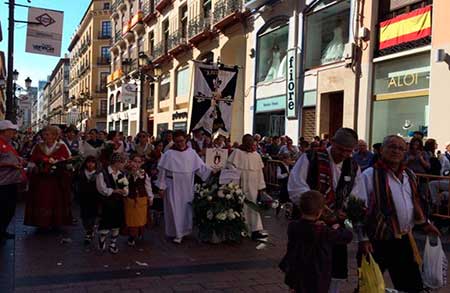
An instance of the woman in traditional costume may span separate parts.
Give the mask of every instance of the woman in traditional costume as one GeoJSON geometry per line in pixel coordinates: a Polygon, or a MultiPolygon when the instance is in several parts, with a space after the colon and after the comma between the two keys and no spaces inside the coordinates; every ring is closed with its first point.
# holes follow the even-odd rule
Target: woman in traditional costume
{"type": "Polygon", "coordinates": [[[144,169],[142,169],[143,159],[136,154],[131,156],[129,164],[130,170],[128,178],[129,184],[129,191],[128,195],[124,200],[125,221],[126,227],[124,232],[129,235],[128,244],[130,246],[134,246],[137,238],[143,236],[145,227],[148,219],[148,206],[151,206],[153,201],[153,196],[150,176],[147,175],[144,169]]]}
{"type": "Polygon", "coordinates": [[[182,131],[176,131],[173,135],[174,146],[163,154],[158,166],[159,172],[157,184],[160,190],[160,194],[164,201],[165,232],[168,237],[174,237],[173,241],[178,244],[182,242],[183,237],[192,232],[193,218],[191,202],[194,196],[194,178],[196,173],[203,180],[207,179],[211,173],[211,169],[207,167],[195,151],[187,146],[186,141],[186,134],[182,131]]]}
{"type": "Polygon", "coordinates": [[[106,169],[108,166],[110,162],[113,155],[113,154],[117,153],[121,154],[125,154],[124,144],[122,140],[121,140],[118,132],[116,131],[110,131],[107,136],[107,141],[105,141],[104,145],[101,151],[100,158],[100,162],[102,163],[102,167],[106,169]]]}
{"type": "MultiPolygon", "coordinates": [[[[236,168],[240,173],[240,184],[242,189],[248,200],[256,203],[257,201],[258,193],[266,187],[263,172],[264,165],[260,156],[256,151],[257,148],[252,135],[246,134],[243,138],[241,146],[233,151],[227,161],[227,168],[236,168]]],[[[244,205],[244,212],[249,231],[252,232],[252,240],[258,240],[267,238],[267,233],[263,231],[263,227],[261,217],[259,213],[244,205]]]]}
{"type": "Polygon", "coordinates": [[[57,141],[60,135],[60,129],[54,126],[47,126],[42,133],[44,142],[36,145],[32,151],[30,162],[34,164],[33,172],[31,176],[29,191],[26,202],[25,215],[24,224],[43,228],[57,228],[66,225],[72,224],[71,205],[71,185],[70,174],[63,162],[69,159],[71,155],[69,150],[65,144],[57,141]]]}
{"type": "Polygon", "coordinates": [[[102,195],[101,200],[101,213],[99,227],[99,250],[106,251],[106,238],[111,232],[111,236],[109,246],[109,251],[113,254],[118,254],[117,239],[119,235],[119,231],[124,222],[124,215],[123,198],[128,195],[128,181],[123,171],[125,164],[125,158],[120,154],[115,152],[112,156],[109,166],[97,175],[96,184],[98,192],[102,195]]]}

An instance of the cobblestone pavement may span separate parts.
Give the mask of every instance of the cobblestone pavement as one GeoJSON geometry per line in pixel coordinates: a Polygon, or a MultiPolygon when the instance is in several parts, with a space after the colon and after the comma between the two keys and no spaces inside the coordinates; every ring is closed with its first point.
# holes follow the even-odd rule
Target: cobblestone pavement
{"type": "MultiPolygon", "coordinates": [[[[101,254],[94,246],[85,248],[82,243],[83,233],[80,223],[69,228],[64,236],[55,232],[37,232],[35,228],[23,226],[23,209],[19,208],[16,219],[15,263],[13,265],[15,292],[230,292],[288,292],[283,282],[283,276],[277,268],[278,263],[285,251],[287,220],[269,213],[264,218],[264,223],[270,234],[270,243],[265,249],[257,250],[254,242],[246,240],[241,244],[211,244],[201,243],[193,237],[188,238],[180,245],[174,244],[164,237],[162,224],[147,231],[144,239],[133,248],[127,246],[125,237],[119,238],[120,253],[116,255],[101,254]],[[71,239],[68,243],[60,243],[65,236],[71,239]]],[[[350,247],[350,276],[342,292],[353,292],[357,281],[354,257],[357,246],[353,243],[350,247]]],[[[444,290],[440,292],[450,292],[450,290],[444,290]]]]}

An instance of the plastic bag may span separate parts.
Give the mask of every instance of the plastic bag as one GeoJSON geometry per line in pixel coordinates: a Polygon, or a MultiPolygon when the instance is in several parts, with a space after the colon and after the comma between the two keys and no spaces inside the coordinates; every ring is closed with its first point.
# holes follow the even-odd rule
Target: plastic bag
{"type": "Polygon", "coordinates": [[[367,260],[367,257],[363,257],[361,267],[359,270],[359,293],[385,293],[385,285],[383,276],[378,265],[373,258],[372,254],[368,254],[369,260],[367,260]]]}
{"type": "Polygon", "coordinates": [[[437,246],[431,246],[430,243],[429,238],[427,235],[424,254],[422,273],[423,282],[425,286],[435,289],[445,287],[447,283],[447,271],[448,263],[444,250],[443,252],[441,241],[439,237],[437,239],[437,246]]]}

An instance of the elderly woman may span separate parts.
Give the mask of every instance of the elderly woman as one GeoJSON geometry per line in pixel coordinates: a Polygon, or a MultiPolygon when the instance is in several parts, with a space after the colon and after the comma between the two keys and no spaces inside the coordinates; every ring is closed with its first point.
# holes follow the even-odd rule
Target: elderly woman
{"type": "Polygon", "coordinates": [[[69,159],[71,155],[67,146],[62,142],[57,142],[60,135],[60,129],[53,126],[48,126],[42,131],[43,143],[37,144],[32,151],[30,161],[34,167],[31,175],[29,192],[26,202],[25,215],[24,224],[43,228],[56,228],[72,224],[72,218],[70,205],[71,201],[70,182],[70,175],[64,162],[69,159]]]}
{"type": "Polygon", "coordinates": [[[139,157],[143,157],[146,160],[150,160],[152,151],[153,150],[153,146],[149,141],[149,136],[147,132],[142,131],[138,134],[136,143],[134,146],[134,151],[139,157]]]}

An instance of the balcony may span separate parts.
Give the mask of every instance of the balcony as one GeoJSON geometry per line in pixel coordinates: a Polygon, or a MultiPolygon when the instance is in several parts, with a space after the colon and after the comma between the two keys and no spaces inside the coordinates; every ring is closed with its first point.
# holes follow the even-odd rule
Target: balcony
{"type": "Polygon", "coordinates": [[[205,18],[203,15],[199,15],[193,19],[189,21],[188,28],[188,34],[189,42],[196,46],[201,42],[214,36],[214,32],[212,30],[211,23],[212,19],[210,16],[206,17],[205,18]]]}
{"type": "Polygon", "coordinates": [[[98,57],[97,60],[97,65],[108,65],[109,67],[111,60],[109,56],[107,57],[98,57]]]}
{"type": "Polygon", "coordinates": [[[237,23],[244,21],[247,16],[249,15],[248,11],[243,11],[243,0],[219,0],[214,7],[213,19],[214,24],[214,28],[220,31],[222,31],[228,27],[237,23]]]}
{"type": "Polygon", "coordinates": [[[153,51],[154,56],[153,63],[158,64],[162,63],[167,60],[171,58],[170,57],[168,53],[167,43],[166,42],[162,42],[157,44],[156,44],[153,51]]]}
{"type": "Polygon", "coordinates": [[[102,110],[98,110],[96,113],[95,118],[106,118],[107,116],[107,112],[105,108],[102,112],[102,110]]]}
{"type": "Polygon", "coordinates": [[[87,65],[80,67],[80,70],[78,72],[78,77],[80,77],[84,75],[90,68],[90,66],[88,65],[87,65]]]}
{"type": "Polygon", "coordinates": [[[143,16],[143,21],[147,23],[151,22],[152,20],[156,20],[156,18],[157,14],[155,9],[154,0],[145,0],[145,1],[142,6],[143,16]]]}
{"type": "Polygon", "coordinates": [[[162,13],[165,8],[169,5],[171,4],[172,0],[155,0],[155,9],[161,13],[162,13]]]}
{"type": "Polygon", "coordinates": [[[126,7],[126,5],[125,0],[115,0],[114,2],[116,9],[121,10],[121,9],[125,9],[126,7]]]}
{"type": "Polygon", "coordinates": [[[187,33],[181,30],[174,33],[169,36],[168,45],[168,52],[173,56],[177,55],[190,49],[190,46],[187,41],[187,33]]]}
{"type": "Polygon", "coordinates": [[[129,33],[131,32],[131,21],[127,20],[125,20],[122,27],[122,36],[124,37],[129,33]]]}
{"type": "Polygon", "coordinates": [[[100,40],[111,39],[111,32],[104,32],[100,31],[98,34],[98,39],[100,40]]]}

